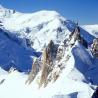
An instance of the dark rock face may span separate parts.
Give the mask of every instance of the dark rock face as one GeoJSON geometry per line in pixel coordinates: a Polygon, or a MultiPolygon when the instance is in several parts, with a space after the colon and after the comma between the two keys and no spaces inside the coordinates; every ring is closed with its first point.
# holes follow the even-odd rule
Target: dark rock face
{"type": "Polygon", "coordinates": [[[92,98],[98,98],[98,87],[97,87],[96,91],[93,93],[92,98]]]}

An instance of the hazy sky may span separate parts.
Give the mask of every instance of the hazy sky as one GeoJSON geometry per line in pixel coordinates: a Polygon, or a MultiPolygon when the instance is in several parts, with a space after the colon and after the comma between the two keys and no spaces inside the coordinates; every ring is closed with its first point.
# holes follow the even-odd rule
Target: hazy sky
{"type": "Polygon", "coordinates": [[[80,24],[98,24],[98,0],[0,0],[0,4],[7,8],[14,9],[21,12],[33,12],[41,10],[54,10],[58,12],[66,18],[69,19],[74,20],[78,20],[80,24]]]}

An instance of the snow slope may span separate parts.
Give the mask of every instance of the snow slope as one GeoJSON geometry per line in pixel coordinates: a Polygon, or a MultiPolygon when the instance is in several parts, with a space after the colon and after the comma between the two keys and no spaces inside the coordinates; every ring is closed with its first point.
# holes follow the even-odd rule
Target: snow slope
{"type": "Polygon", "coordinates": [[[62,61],[65,66],[65,68],[60,75],[60,76],[56,82],[55,83],[51,82],[46,86],[48,87],[43,88],[43,87],[39,89],[37,82],[37,78],[33,81],[31,85],[25,85],[25,82],[27,78],[27,75],[23,74],[25,73],[20,73],[16,71],[15,71],[10,74],[3,75],[3,77],[1,76],[0,78],[1,82],[3,78],[4,79],[6,80],[0,85],[1,87],[0,92],[3,92],[3,93],[0,94],[0,97],[7,98],[16,98],[21,96],[21,97],[25,98],[29,97],[30,98],[34,97],[32,98],[91,98],[93,91],[89,84],[89,80],[88,82],[84,75],[87,71],[88,69],[88,65],[86,67],[86,63],[87,64],[91,64],[90,60],[91,58],[86,54],[88,54],[82,46],[79,46],[79,48],[77,43],[71,50],[67,51],[67,53],[71,56],[67,62],[65,63],[64,64],[65,56],[62,60],[62,61]],[[83,54],[81,58],[81,54],[82,53],[78,54],[79,58],[78,60],[76,56],[74,59],[74,52],[75,54],[80,50],[81,50],[83,54]],[[88,60],[87,62],[85,58],[88,58],[88,60]],[[7,95],[6,97],[4,93],[8,94],[7,95]],[[80,69],[77,68],[78,65],[80,69]],[[16,83],[17,79],[19,81],[16,83]],[[83,65],[84,63],[85,65],[85,66],[83,65]],[[10,91],[10,92],[7,91],[11,90],[10,91]],[[78,46],[78,50],[77,48],[78,46]],[[77,61],[77,65],[76,63],[77,61]],[[83,69],[84,67],[84,71],[83,69]]]}
{"type": "Polygon", "coordinates": [[[10,37],[7,32],[1,29],[0,30],[0,67],[1,67],[6,70],[8,71],[11,67],[12,67],[18,70],[19,71],[27,72],[31,70],[32,62],[33,62],[32,58],[33,56],[37,57],[40,56],[40,53],[37,52],[33,49],[28,49],[22,46],[21,44],[21,40],[18,40],[18,37],[16,40],[15,38],[13,39],[10,34],[10,37]]]}
{"type": "Polygon", "coordinates": [[[2,77],[1,75],[0,80],[2,79],[6,79],[5,80],[0,86],[0,92],[3,92],[0,95],[1,98],[14,98],[12,97],[16,98],[19,97],[28,98],[26,97],[33,98],[31,97],[36,98],[62,98],[63,95],[63,97],[63,98],[67,98],[65,97],[64,96],[66,96],[70,94],[71,98],[74,98],[71,95],[72,93],[79,92],[78,95],[78,97],[74,95],[75,97],[76,98],[90,98],[91,95],[90,95],[92,91],[87,85],[82,83],[83,82],[74,81],[65,77],[65,78],[63,77],[59,79],[57,83],[53,84],[50,84],[48,87],[44,88],[38,89],[37,84],[33,82],[32,85],[28,86],[29,85],[25,85],[25,81],[27,76],[24,75],[17,72],[13,72],[15,73],[7,74],[2,78],[2,77]],[[16,82],[17,80],[17,84],[16,82]]]}

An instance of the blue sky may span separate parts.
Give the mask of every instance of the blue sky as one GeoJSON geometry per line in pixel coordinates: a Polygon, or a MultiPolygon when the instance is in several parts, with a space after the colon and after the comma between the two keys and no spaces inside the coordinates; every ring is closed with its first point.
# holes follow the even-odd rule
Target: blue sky
{"type": "Polygon", "coordinates": [[[7,8],[14,9],[21,12],[35,12],[41,10],[55,10],[65,17],[65,18],[73,20],[78,20],[80,24],[98,24],[98,0],[0,0],[0,4],[7,8]]]}

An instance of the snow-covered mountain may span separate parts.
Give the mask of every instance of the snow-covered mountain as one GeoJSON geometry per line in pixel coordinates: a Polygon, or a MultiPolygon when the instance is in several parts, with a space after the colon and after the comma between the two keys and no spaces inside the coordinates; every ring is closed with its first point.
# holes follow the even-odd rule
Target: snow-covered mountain
{"type": "Polygon", "coordinates": [[[10,67],[14,67],[20,71],[28,71],[31,69],[32,61],[32,56],[36,56],[36,57],[40,56],[42,50],[52,39],[55,43],[59,43],[64,40],[66,36],[70,33],[65,24],[66,24],[67,21],[60,15],[57,12],[53,11],[41,11],[34,13],[21,13],[17,12],[14,10],[7,9],[1,6],[0,7],[0,33],[2,37],[1,38],[2,41],[0,42],[1,48],[1,55],[5,55],[3,56],[2,56],[0,61],[1,63],[2,68],[9,70],[10,67]],[[21,68],[25,65],[24,69],[21,68]],[[7,58],[4,60],[2,59],[7,58]],[[10,48],[11,46],[11,50],[10,48]],[[7,40],[9,41],[6,41],[7,40]],[[41,52],[38,52],[39,51],[41,52]]]}
{"type": "MultiPolygon", "coordinates": [[[[98,84],[98,76],[97,78],[98,69],[97,64],[98,66],[98,58],[93,57],[90,51],[90,49],[85,48],[82,44],[76,41],[76,43],[72,46],[70,46],[70,41],[68,41],[68,44],[65,49],[62,43],[65,39],[69,40],[69,35],[77,26],[77,24],[70,20],[68,20],[63,17],[58,13],[54,11],[41,11],[33,13],[21,13],[14,10],[7,9],[1,6],[0,7],[0,59],[0,67],[1,65],[0,74],[0,93],[1,91],[0,97],[3,98],[19,98],[17,97],[26,98],[78,98],[91,98],[92,95],[94,91],[94,87],[98,84]],[[24,83],[27,79],[29,75],[26,74],[21,72],[27,72],[31,70],[32,68],[33,58],[35,58],[40,57],[41,53],[50,41],[51,40],[60,47],[63,47],[64,50],[63,55],[60,61],[53,66],[55,66],[51,72],[50,76],[51,75],[59,73],[59,77],[54,83],[52,79],[45,88],[41,87],[40,89],[38,88],[39,80],[41,74],[41,70],[40,69],[34,80],[29,86],[24,83]],[[16,68],[15,72],[13,70],[9,70],[13,72],[8,72],[4,70],[8,70],[12,67],[16,68]],[[57,66],[62,65],[63,69],[57,66]]],[[[97,31],[98,33],[97,25],[86,25],[84,26],[80,26],[80,33],[82,37],[87,43],[90,46],[94,38],[98,36],[97,31]]]]}
{"type": "MultiPolygon", "coordinates": [[[[15,33],[15,35],[16,35],[20,38],[24,39],[23,43],[26,40],[31,46],[32,47],[37,50],[41,50],[44,46],[48,44],[50,40],[52,40],[56,43],[60,43],[62,41],[67,37],[70,32],[72,32],[76,25],[75,23],[70,20],[68,20],[61,16],[60,14],[55,11],[41,11],[33,13],[23,13],[17,12],[13,10],[11,10],[4,8],[2,6],[0,7],[1,11],[1,15],[0,17],[1,21],[0,25],[1,23],[2,28],[4,28],[9,31],[15,33]],[[8,15],[11,17],[6,17],[8,15]],[[6,14],[6,15],[4,14],[5,12],[6,14]]],[[[87,40],[87,36],[86,38],[84,32],[86,32],[86,31],[82,29],[81,28],[82,32],[82,34],[87,40]]],[[[90,37],[88,32],[87,31],[88,35],[88,38],[92,40],[91,34],[90,37]]]]}
{"type": "MultiPolygon", "coordinates": [[[[3,16],[4,14],[0,17],[3,22],[4,23],[1,23],[5,29],[9,30],[10,31],[16,33],[17,31],[17,35],[21,38],[30,40],[31,46],[36,49],[39,50],[41,50],[44,45],[48,43],[51,39],[57,42],[57,41],[61,41],[61,37],[60,39],[59,36],[62,36],[62,40],[64,40],[64,39],[67,34],[67,32],[69,32],[65,25],[65,19],[60,15],[56,12],[54,11],[40,11],[38,12],[30,14],[32,13],[25,13],[27,14],[23,13],[16,12],[14,13],[10,13],[10,17],[7,17],[3,16]]],[[[0,9],[5,11],[3,11],[5,14],[6,10],[6,9],[3,8],[3,10],[2,8],[0,9]]]]}

